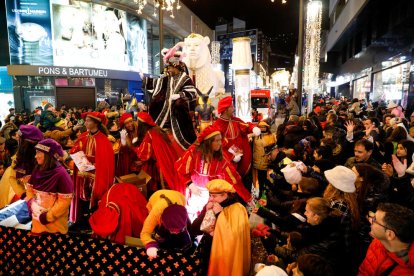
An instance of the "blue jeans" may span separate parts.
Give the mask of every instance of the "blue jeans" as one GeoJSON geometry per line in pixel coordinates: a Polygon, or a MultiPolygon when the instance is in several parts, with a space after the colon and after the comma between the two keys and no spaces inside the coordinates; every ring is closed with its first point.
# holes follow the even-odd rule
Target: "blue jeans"
{"type": "Polygon", "coordinates": [[[31,221],[31,217],[29,214],[27,203],[25,200],[19,200],[6,207],[0,210],[0,221],[1,221],[14,215],[16,215],[17,219],[18,220],[20,224],[25,224],[31,221]]]}

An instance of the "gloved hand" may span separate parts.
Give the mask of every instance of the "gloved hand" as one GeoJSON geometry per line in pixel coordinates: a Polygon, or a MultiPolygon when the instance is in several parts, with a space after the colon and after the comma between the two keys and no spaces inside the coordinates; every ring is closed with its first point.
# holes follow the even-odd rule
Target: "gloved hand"
{"type": "Polygon", "coordinates": [[[256,136],[256,137],[260,135],[261,133],[261,132],[260,128],[256,127],[255,126],[252,130],[254,136],[256,136]]]}
{"type": "Polygon", "coordinates": [[[199,188],[193,183],[191,183],[188,188],[189,188],[189,189],[193,195],[201,196],[201,192],[202,193],[200,189],[201,188],[199,188]]]}
{"type": "Polygon", "coordinates": [[[147,253],[148,257],[152,258],[156,258],[157,256],[157,254],[158,248],[154,247],[149,247],[146,251],[146,255],[147,253]]]}
{"type": "Polygon", "coordinates": [[[233,158],[233,162],[238,163],[241,159],[241,155],[237,155],[233,158]]]}
{"type": "Polygon", "coordinates": [[[126,141],[127,131],[124,129],[120,131],[121,142],[122,146],[125,146],[126,145],[126,141]]]}
{"type": "Polygon", "coordinates": [[[174,101],[175,100],[179,99],[180,97],[180,95],[178,94],[172,94],[170,97],[170,99],[174,101]]]}

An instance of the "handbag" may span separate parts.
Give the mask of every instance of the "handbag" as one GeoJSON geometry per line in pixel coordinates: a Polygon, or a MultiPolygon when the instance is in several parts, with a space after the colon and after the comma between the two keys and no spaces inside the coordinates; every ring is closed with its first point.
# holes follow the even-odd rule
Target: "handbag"
{"type": "Polygon", "coordinates": [[[213,210],[211,209],[206,211],[205,215],[200,227],[200,230],[204,232],[209,231],[212,227],[214,228],[216,221],[216,217],[213,210]]]}

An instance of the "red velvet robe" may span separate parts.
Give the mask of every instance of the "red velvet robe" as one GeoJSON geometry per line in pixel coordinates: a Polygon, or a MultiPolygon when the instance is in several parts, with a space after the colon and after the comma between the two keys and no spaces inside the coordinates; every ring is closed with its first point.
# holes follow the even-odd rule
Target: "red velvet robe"
{"type": "MultiPolygon", "coordinates": [[[[145,162],[142,168],[145,172],[151,176],[156,182],[165,181],[169,189],[175,190],[185,194],[185,184],[179,182],[177,173],[174,169],[174,164],[178,157],[176,152],[171,144],[167,143],[159,133],[152,127],[146,134],[140,146],[134,149],[138,157],[138,159],[145,162]]],[[[149,187],[154,191],[156,191],[156,187],[149,187]]]]}
{"type": "Polygon", "coordinates": [[[147,201],[140,191],[135,185],[127,183],[118,183],[112,187],[108,197],[106,192],[99,204],[99,208],[105,208],[108,201],[116,204],[120,210],[120,216],[117,229],[111,235],[110,240],[116,243],[125,244],[125,236],[135,237],[139,238],[145,220],[148,215],[148,211],[146,207],[147,201]]]}
{"type": "Polygon", "coordinates": [[[237,117],[233,117],[229,120],[219,117],[213,124],[213,126],[219,129],[223,137],[227,139],[227,143],[223,145],[223,153],[224,151],[228,152],[228,149],[234,145],[243,151],[243,155],[240,161],[237,163],[231,162],[237,169],[237,170],[242,177],[248,172],[251,166],[252,158],[252,153],[250,145],[248,139],[247,135],[252,132],[252,130],[255,125],[251,123],[246,123],[237,117]]]}
{"type": "Polygon", "coordinates": [[[74,191],[75,193],[72,199],[70,214],[70,222],[76,222],[82,211],[79,207],[79,200],[90,201],[90,208],[94,207],[106,192],[112,185],[114,181],[114,172],[115,168],[114,153],[112,146],[106,135],[99,131],[95,134],[90,134],[90,132],[85,132],[80,135],[70,151],[71,154],[79,151],[83,151],[91,163],[95,165],[95,170],[85,173],[79,172],[75,165],[73,175],[74,191]]]}

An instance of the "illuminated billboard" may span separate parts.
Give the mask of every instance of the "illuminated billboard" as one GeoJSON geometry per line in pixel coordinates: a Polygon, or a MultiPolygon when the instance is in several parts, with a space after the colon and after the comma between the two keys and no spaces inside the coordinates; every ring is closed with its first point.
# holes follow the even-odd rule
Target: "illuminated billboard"
{"type": "Polygon", "coordinates": [[[50,4],[48,0],[30,0],[24,1],[17,0],[13,1],[6,1],[6,8],[7,26],[9,38],[10,64],[53,65],[52,36],[51,31],[50,8],[50,4]]]}
{"type": "Polygon", "coordinates": [[[5,1],[15,3],[7,6],[7,18],[10,44],[11,64],[50,65],[58,66],[85,67],[112,69],[124,71],[148,71],[147,44],[147,38],[146,21],[124,11],[89,2],[62,0],[16,0],[14,1],[5,1]]]}

